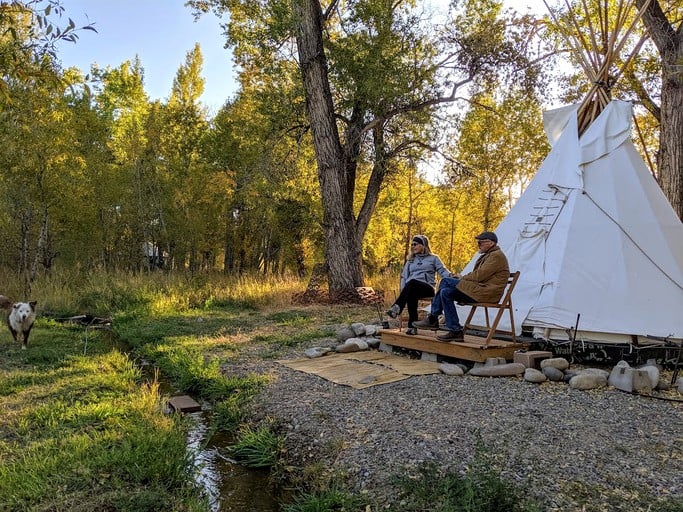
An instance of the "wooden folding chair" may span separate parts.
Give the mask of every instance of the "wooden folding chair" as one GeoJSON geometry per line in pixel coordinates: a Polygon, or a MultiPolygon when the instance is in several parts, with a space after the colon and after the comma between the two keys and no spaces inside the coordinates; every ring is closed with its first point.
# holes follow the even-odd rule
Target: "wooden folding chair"
{"type": "Polygon", "coordinates": [[[485,302],[465,304],[471,306],[469,314],[464,325],[464,329],[474,329],[470,323],[477,308],[480,307],[484,308],[486,323],[486,328],[488,332],[484,345],[488,345],[496,332],[509,335],[511,336],[513,342],[516,342],[515,335],[514,313],[511,296],[520,274],[519,270],[513,273],[510,273],[506,287],[502,297],[498,303],[491,303],[485,302]],[[498,325],[505,310],[509,312],[511,331],[502,330],[498,330],[498,325]],[[490,322],[489,313],[489,309],[497,309],[498,311],[492,323],[490,322]]]}

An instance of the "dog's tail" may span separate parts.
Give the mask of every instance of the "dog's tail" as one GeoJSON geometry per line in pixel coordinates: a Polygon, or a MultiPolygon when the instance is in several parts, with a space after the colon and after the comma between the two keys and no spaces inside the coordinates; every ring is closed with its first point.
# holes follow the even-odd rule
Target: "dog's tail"
{"type": "Polygon", "coordinates": [[[6,296],[2,295],[0,295],[0,308],[7,310],[11,309],[13,303],[6,296]]]}

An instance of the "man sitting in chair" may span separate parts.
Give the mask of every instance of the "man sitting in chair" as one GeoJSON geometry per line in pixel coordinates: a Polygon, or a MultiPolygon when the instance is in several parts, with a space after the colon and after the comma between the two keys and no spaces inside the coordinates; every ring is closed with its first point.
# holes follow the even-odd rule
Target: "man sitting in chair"
{"type": "Polygon", "coordinates": [[[504,292],[509,276],[509,265],[506,257],[497,244],[498,240],[496,234],[487,230],[475,237],[480,255],[470,273],[463,275],[456,274],[451,277],[443,278],[432,302],[430,313],[426,319],[413,323],[414,327],[426,329],[439,329],[438,316],[443,313],[445,318],[445,334],[437,336],[438,341],[464,341],[464,333],[457,314],[455,303],[497,302],[504,292]]]}

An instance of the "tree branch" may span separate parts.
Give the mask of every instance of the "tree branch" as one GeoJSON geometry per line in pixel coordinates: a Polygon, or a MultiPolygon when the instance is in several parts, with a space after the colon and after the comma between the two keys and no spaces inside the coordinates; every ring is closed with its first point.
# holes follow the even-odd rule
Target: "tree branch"
{"type": "MultiPolygon", "coordinates": [[[[669,22],[661,7],[659,0],[651,0],[643,14],[642,18],[653,41],[662,55],[668,54],[676,44],[677,36],[672,26],[669,22]]],[[[636,0],[636,4],[640,10],[647,0],[636,0]]],[[[682,24],[678,28],[681,29],[682,24]]]]}
{"type": "Polygon", "coordinates": [[[648,91],[645,88],[640,80],[635,75],[633,69],[629,67],[624,74],[624,78],[626,79],[645,108],[657,119],[658,123],[661,123],[661,109],[659,105],[655,103],[648,91]]]}

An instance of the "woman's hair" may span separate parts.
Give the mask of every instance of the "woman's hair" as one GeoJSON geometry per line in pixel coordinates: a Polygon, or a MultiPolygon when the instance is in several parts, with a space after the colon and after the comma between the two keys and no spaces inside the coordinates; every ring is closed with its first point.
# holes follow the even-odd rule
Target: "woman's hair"
{"type": "MultiPolygon", "coordinates": [[[[412,241],[420,243],[424,246],[424,250],[423,254],[428,255],[432,254],[429,244],[429,240],[427,236],[421,234],[417,234],[412,237],[412,241]]],[[[408,259],[410,260],[414,259],[414,253],[411,251],[408,259]]]]}

